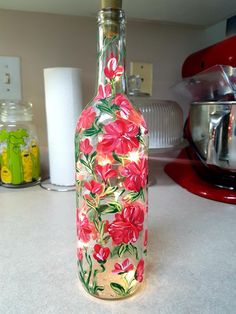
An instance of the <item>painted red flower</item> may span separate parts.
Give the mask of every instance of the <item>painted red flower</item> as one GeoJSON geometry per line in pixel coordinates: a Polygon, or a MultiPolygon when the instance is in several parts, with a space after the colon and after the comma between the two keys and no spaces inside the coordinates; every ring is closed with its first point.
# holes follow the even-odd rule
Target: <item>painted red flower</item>
{"type": "Polygon", "coordinates": [[[104,70],[104,73],[107,78],[110,79],[110,80],[120,76],[123,74],[124,70],[123,66],[119,65],[118,66],[118,62],[117,58],[112,56],[109,60],[108,59],[107,65],[104,70]]]}
{"type": "Polygon", "coordinates": [[[108,124],[104,127],[105,134],[104,134],[101,142],[97,146],[98,151],[100,151],[106,154],[110,153],[114,151],[118,154],[126,154],[134,149],[137,149],[139,146],[139,142],[136,137],[139,132],[138,126],[125,120],[121,119],[117,119],[116,121],[108,124]]]}
{"type": "Polygon", "coordinates": [[[82,261],[83,257],[83,249],[81,248],[77,248],[77,257],[79,261],[82,261]]]}
{"type": "Polygon", "coordinates": [[[130,263],[129,259],[128,258],[126,259],[121,263],[115,263],[114,268],[112,271],[112,273],[117,274],[122,274],[130,271],[134,269],[134,265],[130,263]]]}
{"type": "Polygon", "coordinates": [[[80,130],[80,128],[86,129],[90,128],[93,123],[96,116],[96,114],[92,106],[88,108],[83,110],[78,121],[77,126],[77,130],[80,130]]]}
{"type": "Polygon", "coordinates": [[[135,278],[138,282],[142,282],[143,281],[144,267],[144,261],[145,260],[141,259],[140,260],[138,263],[135,273],[135,278]]]}
{"type": "Polygon", "coordinates": [[[111,164],[107,164],[103,166],[99,165],[98,164],[95,168],[95,172],[105,181],[110,178],[118,176],[117,175],[117,171],[112,169],[112,168],[111,164]]]}
{"type": "Polygon", "coordinates": [[[101,184],[98,182],[94,180],[87,182],[84,183],[85,188],[89,190],[92,194],[100,194],[102,192],[103,188],[102,184],[101,184]]]}
{"type": "Polygon", "coordinates": [[[138,162],[132,162],[126,165],[122,168],[120,172],[122,176],[126,177],[124,181],[124,185],[126,189],[137,192],[147,184],[147,159],[145,158],[140,158],[138,162]]]}
{"type": "Polygon", "coordinates": [[[112,103],[120,107],[121,112],[122,116],[124,119],[128,119],[129,116],[132,109],[132,106],[127,98],[122,94],[117,94],[115,98],[113,99],[112,103]]]}
{"type": "Polygon", "coordinates": [[[99,244],[95,244],[94,249],[93,257],[99,262],[102,263],[106,262],[106,261],[110,254],[110,249],[107,247],[103,247],[99,244]]]}
{"type": "Polygon", "coordinates": [[[90,143],[89,139],[86,139],[80,142],[80,148],[81,152],[83,152],[85,154],[90,154],[93,148],[90,144],[90,143]]]}
{"type": "Polygon", "coordinates": [[[143,125],[143,127],[145,123],[142,115],[139,111],[135,109],[128,99],[122,94],[117,94],[117,95],[113,101],[113,105],[114,104],[120,107],[120,111],[117,112],[117,116],[118,118],[122,118],[130,121],[138,125],[143,125]]]}
{"type": "Polygon", "coordinates": [[[119,245],[122,243],[133,243],[137,241],[139,236],[139,233],[143,230],[144,214],[143,208],[139,205],[138,204],[134,204],[132,205],[128,205],[123,209],[121,213],[119,213],[115,214],[115,220],[109,225],[108,230],[109,233],[115,245],[119,245]]]}
{"type": "Polygon", "coordinates": [[[112,89],[110,84],[105,84],[107,85],[101,84],[100,84],[98,88],[98,91],[96,97],[95,96],[94,101],[107,98],[111,96],[112,92],[112,89]]]}
{"type": "Polygon", "coordinates": [[[79,218],[77,214],[77,235],[79,240],[81,240],[86,243],[89,242],[91,233],[92,233],[92,228],[88,219],[83,213],[79,218]]]}

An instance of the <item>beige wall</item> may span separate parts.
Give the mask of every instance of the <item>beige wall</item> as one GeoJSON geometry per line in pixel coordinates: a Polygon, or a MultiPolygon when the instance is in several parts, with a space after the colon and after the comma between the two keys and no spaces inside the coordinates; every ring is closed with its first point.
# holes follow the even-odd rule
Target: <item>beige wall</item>
{"type": "MultiPolygon", "coordinates": [[[[13,56],[21,56],[23,96],[25,100],[33,102],[34,106],[35,121],[38,129],[41,145],[46,145],[47,141],[44,97],[43,74],[43,68],[48,67],[61,66],[80,67],[83,71],[82,84],[83,82],[84,104],[93,96],[94,90],[96,59],[96,32],[97,28],[95,19],[70,16],[35,13],[20,12],[0,10],[0,55],[13,56]]],[[[188,54],[204,46],[204,30],[174,25],[169,25],[147,22],[136,22],[132,21],[128,23],[127,36],[127,66],[130,60],[135,61],[151,62],[154,66],[153,98],[174,98],[169,89],[180,77],[182,63],[188,54]]]]}

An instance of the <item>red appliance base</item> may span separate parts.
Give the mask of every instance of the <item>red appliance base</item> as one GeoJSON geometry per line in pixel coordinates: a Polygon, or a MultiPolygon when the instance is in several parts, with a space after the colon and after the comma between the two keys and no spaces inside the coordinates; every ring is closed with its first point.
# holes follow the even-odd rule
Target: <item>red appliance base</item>
{"type": "Polygon", "coordinates": [[[165,166],[165,172],[177,183],[182,187],[186,189],[190,192],[199,196],[216,201],[232,204],[236,204],[236,191],[218,187],[211,184],[201,178],[196,172],[192,165],[193,162],[189,159],[187,153],[186,148],[184,148],[179,154],[176,159],[165,166]]]}

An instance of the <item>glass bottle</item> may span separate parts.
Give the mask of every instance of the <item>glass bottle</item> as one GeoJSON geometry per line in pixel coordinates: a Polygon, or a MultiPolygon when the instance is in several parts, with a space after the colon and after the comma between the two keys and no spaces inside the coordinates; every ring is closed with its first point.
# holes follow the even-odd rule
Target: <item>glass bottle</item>
{"type": "Polygon", "coordinates": [[[40,179],[40,160],[38,140],[37,138],[36,129],[32,121],[32,104],[26,104],[18,102],[8,101],[0,104],[0,179],[2,185],[8,187],[23,187],[37,183],[40,179]]]}
{"type": "Polygon", "coordinates": [[[117,299],[126,297],[134,293],[143,282],[147,240],[147,170],[148,157],[147,128],[141,113],[135,108],[126,95],[125,58],[125,20],[124,13],[121,8],[121,1],[102,1],[102,8],[99,12],[98,19],[99,30],[98,43],[98,62],[97,85],[95,97],[82,112],[77,123],[75,139],[77,207],[77,243],[78,275],[86,291],[94,296],[105,299],[117,299]]]}

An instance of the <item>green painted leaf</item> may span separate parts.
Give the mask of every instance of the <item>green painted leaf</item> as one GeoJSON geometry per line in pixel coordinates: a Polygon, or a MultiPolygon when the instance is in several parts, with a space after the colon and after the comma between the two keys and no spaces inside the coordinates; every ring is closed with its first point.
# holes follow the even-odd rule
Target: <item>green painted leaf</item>
{"type": "Polygon", "coordinates": [[[146,144],[142,136],[142,133],[140,128],[139,127],[139,132],[136,137],[141,144],[145,146],[146,144]]]}
{"type": "Polygon", "coordinates": [[[84,280],[83,275],[80,271],[79,273],[79,277],[82,283],[84,283],[84,280]]]}
{"type": "Polygon", "coordinates": [[[92,268],[92,261],[90,256],[87,252],[86,250],[85,252],[85,257],[90,268],[92,268]]]}
{"type": "Polygon", "coordinates": [[[111,202],[111,203],[100,205],[97,209],[98,212],[104,215],[107,214],[113,213],[117,213],[117,212],[121,211],[122,207],[121,206],[118,202],[111,202]]]}
{"type": "Polygon", "coordinates": [[[118,255],[118,251],[119,251],[121,245],[115,247],[114,248],[111,252],[110,254],[112,258],[113,257],[117,255],[118,255]]]}
{"type": "Polygon", "coordinates": [[[103,242],[107,243],[109,241],[110,237],[108,234],[107,237],[106,235],[103,239],[103,242]]]}
{"type": "Polygon", "coordinates": [[[114,159],[120,163],[122,163],[122,159],[120,158],[119,157],[114,151],[112,154],[114,159]]]}
{"type": "Polygon", "coordinates": [[[123,286],[117,283],[113,282],[109,284],[111,285],[110,286],[113,290],[114,291],[115,291],[118,295],[123,296],[127,293],[126,292],[123,286]]]}
{"type": "Polygon", "coordinates": [[[127,246],[127,251],[132,255],[134,255],[135,254],[133,246],[130,244],[128,245],[127,246]]]}
{"type": "Polygon", "coordinates": [[[106,105],[100,104],[96,106],[101,112],[111,114],[109,115],[113,115],[114,114],[111,108],[107,107],[106,105]]]}
{"type": "Polygon", "coordinates": [[[123,245],[122,243],[119,249],[118,252],[119,257],[122,257],[123,255],[127,250],[127,245],[123,243],[123,245]]]}
{"type": "Polygon", "coordinates": [[[98,129],[93,126],[91,128],[87,129],[83,132],[83,135],[89,137],[100,133],[101,131],[101,129],[98,129]]]}
{"type": "Polygon", "coordinates": [[[104,234],[104,232],[106,222],[104,220],[100,226],[100,228],[99,233],[102,238],[104,234]]]}
{"type": "Polygon", "coordinates": [[[97,154],[97,152],[95,151],[91,154],[90,158],[89,158],[91,163],[93,163],[93,161],[94,161],[97,154]]]}
{"type": "Polygon", "coordinates": [[[100,214],[105,212],[108,208],[108,204],[103,204],[105,205],[99,205],[101,206],[97,207],[97,210],[100,214]]]}
{"type": "Polygon", "coordinates": [[[94,209],[96,209],[92,202],[86,198],[84,198],[88,206],[94,209]]]}
{"type": "Polygon", "coordinates": [[[125,196],[125,200],[132,202],[137,201],[135,200],[139,199],[140,195],[140,192],[131,192],[125,196]]]}
{"type": "Polygon", "coordinates": [[[119,106],[115,104],[114,104],[110,107],[115,110],[120,110],[120,106],[119,106]]]}
{"type": "Polygon", "coordinates": [[[100,99],[100,100],[104,105],[109,107],[109,102],[105,99],[100,99]]]}
{"type": "Polygon", "coordinates": [[[112,187],[110,186],[108,187],[107,187],[104,193],[105,195],[109,195],[115,192],[118,188],[117,186],[112,187]]]}
{"type": "Polygon", "coordinates": [[[97,231],[99,231],[99,225],[96,219],[93,219],[93,222],[97,231]]]}
{"type": "Polygon", "coordinates": [[[130,246],[132,246],[134,254],[135,254],[136,260],[139,260],[139,256],[137,247],[135,246],[131,243],[130,246]]]}
{"type": "Polygon", "coordinates": [[[80,161],[87,169],[91,174],[92,172],[92,171],[90,167],[87,162],[82,159],[80,159],[80,161]]]}
{"type": "Polygon", "coordinates": [[[96,286],[94,290],[95,291],[95,295],[98,291],[103,291],[104,289],[104,287],[102,286],[96,286]]]}
{"type": "Polygon", "coordinates": [[[122,206],[119,202],[113,201],[114,202],[109,202],[108,206],[109,204],[109,206],[114,208],[114,210],[115,208],[117,212],[120,212],[122,210],[122,206]]]}
{"type": "Polygon", "coordinates": [[[140,192],[141,199],[145,202],[145,197],[143,189],[141,189],[140,192]]]}

